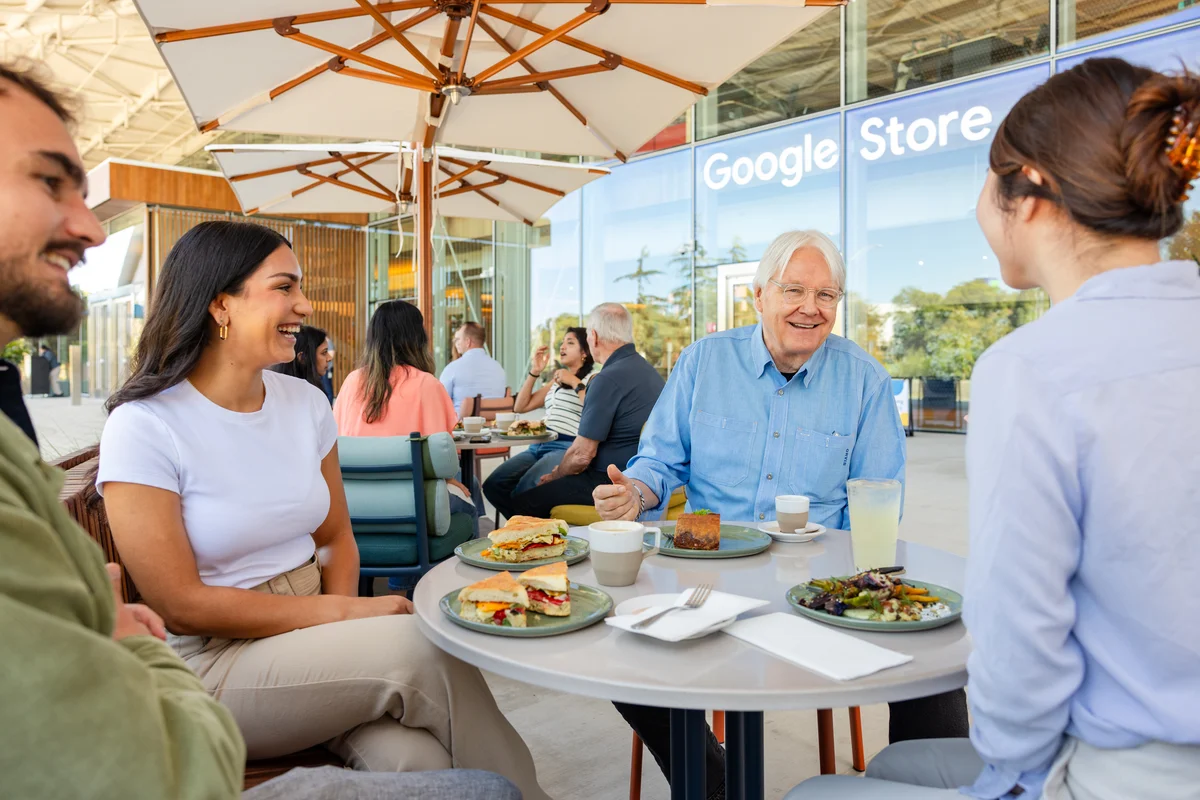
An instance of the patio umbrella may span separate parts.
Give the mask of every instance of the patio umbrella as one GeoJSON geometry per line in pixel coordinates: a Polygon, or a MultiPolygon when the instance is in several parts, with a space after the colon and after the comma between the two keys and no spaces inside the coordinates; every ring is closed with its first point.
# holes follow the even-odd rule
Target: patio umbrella
{"type": "Polygon", "coordinates": [[[174,0],[134,0],[200,129],[410,140],[427,147],[437,142],[479,147],[619,158],[637,149],[703,95],[842,0],[663,0],[552,0],[533,4],[509,0],[408,0],[373,3],[369,0],[206,0],[200,4],[174,0]]]}
{"type": "MultiPolygon", "coordinates": [[[[356,144],[314,144],[210,145],[207,149],[219,164],[246,214],[269,212],[280,214],[406,212],[413,201],[411,160],[415,149],[398,143],[370,142],[356,144]]],[[[476,218],[532,224],[566,194],[609,173],[605,168],[484,153],[439,146],[434,149],[437,183],[433,186],[435,211],[445,216],[476,218]]]]}

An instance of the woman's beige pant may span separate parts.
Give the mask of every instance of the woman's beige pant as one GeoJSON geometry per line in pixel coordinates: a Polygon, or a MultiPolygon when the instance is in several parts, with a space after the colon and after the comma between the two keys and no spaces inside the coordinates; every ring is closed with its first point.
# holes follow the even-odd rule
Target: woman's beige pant
{"type": "MultiPolygon", "coordinates": [[[[498,708],[481,672],[430,645],[410,614],[324,624],[261,639],[235,640],[191,636],[171,638],[174,647],[219,701],[232,711],[244,736],[251,760],[296,752],[322,743],[356,769],[375,771],[426,771],[457,767],[495,772],[514,782],[527,800],[548,798],[537,783],[535,768],[529,749],[498,708]]],[[[311,595],[320,593],[320,571],[315,560],[254,589],[278,594],[311,595]]]]}

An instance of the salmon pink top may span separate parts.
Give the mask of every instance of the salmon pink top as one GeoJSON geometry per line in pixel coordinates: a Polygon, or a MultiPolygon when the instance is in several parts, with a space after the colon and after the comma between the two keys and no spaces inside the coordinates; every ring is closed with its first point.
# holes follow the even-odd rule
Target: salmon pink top
{"type": "Polygon", "coordinates": [[[457,414],[448,393],[437,377],[411,367],[404,366],[394,368],[391,379],[393,391],[382,418],[373,423],[365,422],[366,403],[363,393],[366,372],[362,369],[354,370],[346,378],[336,399],[333,409],[339,436],[406,436],[415,431],[425,436],[438,432],[451,432],[457,421],[457,414]]]}

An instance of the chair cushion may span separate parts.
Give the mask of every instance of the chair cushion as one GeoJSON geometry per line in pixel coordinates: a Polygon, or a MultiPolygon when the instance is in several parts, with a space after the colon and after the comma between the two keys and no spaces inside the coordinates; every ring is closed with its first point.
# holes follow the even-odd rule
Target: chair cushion
{"type": "Polygon", "coordinates": [[[424,467],[426,477],[435,477],[441,479],[452,478],[457,474],[460,467],[457,449],[452,434],[444,432],[432,434],[426,438],[423,450],[424,467]]]}
{"type": "MultiPolygon", "coordinates": [[[[377,480],[357,480],[354,474],[344,475],[344,486],[355,533],[394,532],[411,534],[416,530],[413,524],[370,523],[371,518],[382,519],[413,516],[415,509],[415,501],[411,479],[406,475],[389,481],[377,480]]],[[[444,480],[429,480],[424,483],[425,494],[426,518],[430,535],[440,537],[448,533],[450,526],[449,494],[444,480]]]]}
{"type": "Polygon", "coordinates": [[[554,507],[551,511],[551,517],[564,520],[571,526],[586,526],[596,522],[601,521],[601,517],[594,507],[589,505],[561,505],[554,507]]]}
{"type": "MultiPolygon", "coordinates": [[[[361,533],[356,528],[355,535],[359,550],[361,567],[412,566],[418,564],[418,559],[415,534],[409,533],[361,533]]],[[[470,514],[456,513],[451,515],[448,531],[442,536],[429,539],[430,560],[434,563],[450,557],[457,546],[471,539],[476,531],[474,521],[470,514]]]]}

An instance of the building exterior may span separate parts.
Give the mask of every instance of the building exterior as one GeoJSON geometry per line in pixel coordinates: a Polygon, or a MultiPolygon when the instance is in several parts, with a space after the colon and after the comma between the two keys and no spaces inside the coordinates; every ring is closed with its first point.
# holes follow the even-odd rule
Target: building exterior
{"type": "MultiPolygon", "coordinates": [[[[774,235],[791,228],[816,228],[831,235],[847,255],[848,293],[839,322],[843,333],[874,353],[897,378],[911,378],[916,428],[962,430],[974,360],[990,343],[1049,308],[1042,293],[1008,291],[973,216],[994,129],[1018,98],[1052,74],[1092,55],[1116,55],[1160,69],[1200,68],[1200,3],[1188,0],[857,0],[840,12],[831,12],[732,79],[611,175],[565,198],[535,227],[440,219],[434,299],[436,357],[445,364],[454,327],[465,318],[477,319],[490,328],[492,349],[517,385],[533,345],[561,340],[562,331],[602,300],[624,302],[634,312],[638,347],[666,376],[686,345],[709,333],[755,322],[749,285],[759,256],[774,235]]],[[[404,263],[393,259],[388,272],[374,271],[369,282],[371,302],[412,295],[404,263]]],[[[1190,231],[1163,245],[1177,256],[1200,255],[1200,198],[1192,199],[1190,231]]]]}

